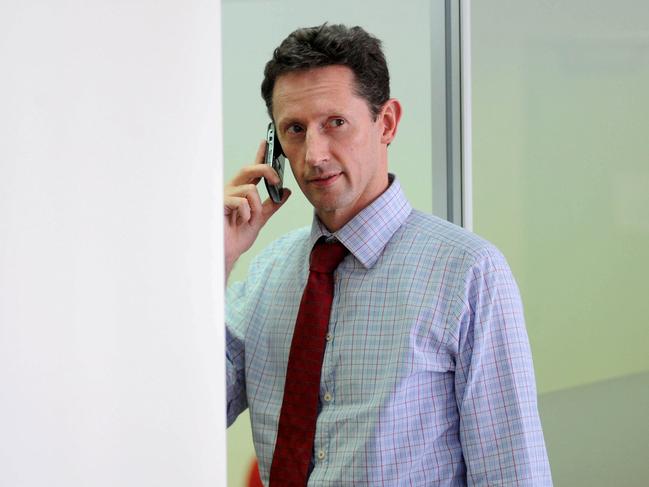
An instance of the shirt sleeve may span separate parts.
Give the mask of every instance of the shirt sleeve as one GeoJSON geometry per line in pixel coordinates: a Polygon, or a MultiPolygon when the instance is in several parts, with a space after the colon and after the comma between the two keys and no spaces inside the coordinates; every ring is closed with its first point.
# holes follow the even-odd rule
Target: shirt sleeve
{"type": "Polygon", "coordinates": [[[288,234],[273,242],[251,261],[245,281],[229,284],[226,291],[225,308],[226,336],[226,365],[227,421],[228,426],[234,422],[240,413],[248,409],[246,355],[245,350],[249,329],[254,328],[254,322],[264,318],[262,301],[269,299],[266,290],[279,262],[283,262],[287,255],[294,255],[297,251],[307,252],[305,244],[309,229],[303,228],[288,234]],[[302,246],[301,250],[295,247],[302,246]]]}
{"type": "Polygon", "coordinates": [[[239,414],[249,407],[247,403],[245,371],[245,334],[244,317],[240,311],[245,293],[245,283],[236,283],[228,288],[226,299],[226,386],[227,408],[227,423],[228,427],[235,421],[239,414]]]}
{"type": "Polygon", "coordinates": [[[460,419],[460,436],[467,473],[467,485],[472,486],[552,486],[552,481],[537,406],[536,388],[530,347],[525,325],[519,291],[504,257],[494,248],[490,248],[469,268],[461,298],[459,345],[456,363],[455,387],[460,419]]]}

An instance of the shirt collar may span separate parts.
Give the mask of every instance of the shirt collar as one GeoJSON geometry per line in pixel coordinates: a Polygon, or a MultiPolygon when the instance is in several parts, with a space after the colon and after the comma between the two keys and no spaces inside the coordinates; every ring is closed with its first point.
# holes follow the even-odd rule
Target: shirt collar
{"type": "Polygon", "coordinates": [[[335,238],[343,244],[360,262],[367,269],[372,268],[387,244],[397,230],[405,221],[412,209],[394,174],[389,174],[389,186],[376,200],[362,210],[340,229],[333,233],[329,232],[314,213],[310,237],[311,248],[321,236],[330,239],[335,238]]]}

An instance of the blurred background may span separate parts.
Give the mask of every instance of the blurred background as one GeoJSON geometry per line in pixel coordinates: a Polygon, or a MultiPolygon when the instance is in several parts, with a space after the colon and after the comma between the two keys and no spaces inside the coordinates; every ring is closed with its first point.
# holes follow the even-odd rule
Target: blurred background
{"type": "MultiPolygon", "coordinates": [[[[649,146],[647,142],[649,101],[649,4],[640,0],[605,1],[601,0],[492,0],[471,2],[470,38],[471,42],[473,159],[472,164],[473,230],[496,244],[507,257],[521,289],[535,364],[541,416],[556,486],[647,486],[649,481],[649,318],[649,146]]],[[[227,181],[240,166],[251,162],[268,120],[259,91],[264,65],[280,41],[295,28],[328,22],[360,25],[383,40],[392,78],[392,93],[404,105],[404,116],[397,139],[390,149],[390,170],[396,173],[415,208],[437,213],[440,181],[434,168],[445,160],[445,7],[456,2],[414,0],[398,3],[381,0],[331,1],[325,4],[287,0],[222,0],[225,177],[227,181]]],[[[290,229],[310,224],[312,211],[288,173],[286,185],[295,190],[288,204],[266,227],[252,250],[239,261],[231,280],[244,279],[250,258],[261,248],[290,229]]],[[[243,414],[228,431],[228,486],[243,487],[254,455],[247,414],[243,414]]]]}

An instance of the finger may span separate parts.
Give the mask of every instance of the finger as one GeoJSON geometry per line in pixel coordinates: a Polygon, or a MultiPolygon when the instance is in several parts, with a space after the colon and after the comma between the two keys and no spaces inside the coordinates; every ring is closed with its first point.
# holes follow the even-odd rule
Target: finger
{"type": "Polygon", "coordinates": [[[260,196],[257,190],[257,186],[250,184],[243,187],[244,191],[244,196],[247,200],[251,211],[251,221],[262,214],[262,204],[260,196]]]}
{"type": "Polygon", "coordinates": [[[262,220],[265,225],[266,222],[271,216],[283,206],[290,196],[292,192],[289,188],[284,188],[282,198],[279,203],[275,203],[269,198],[263,203],[262,208],[262,220]]]}
{"type": "Polygon", "coordinates": [[[244,197],[236,196],[228,196],[224,198],[224,204],[225,216],[229,216],[231,224],[247,222],[251,219],[251,211],[248,199],[244,197]]]}
{"type": "Polygon", "coordinates": [[[225,190],[225,196],[234,196],[245,197],[248,193],[253,192],[257,192],[257,186],[251,183],[243,184],[236,186],[227,186],[225,190]]]}
{"type": "Polygon", "coordinates": [[[262,164],[253,164],[255,165],[246,166],[240,169],[238,173],[233,178],[228,185],[231,186],[238,186],[244,184],[257,184],[263,176],[265,178],[272,184],[279,184],[280,180],[279,177],[275,171],[270,165],[262,164]]]}
{"type": "Polygon", "coordinates": [[[254,164],[245,166],[235,175],[230,184],[235,185],[245,184],[248,183],[257,184],[262,177],[266,178],[273,184],[278,184],[280,181],[276,173],[271,166],[264,164],[265,160],[266,144],[266,140],[261,140],[258,147],[254,160],[254,164]]]}
{"type": "Polygon", "coordinates": [[[226,192],[227,196],[246,198],[248,201],[252,218],[261,214],[262,212],[262,205],[261,198],[258,192],[256,184],[245,184],[239,186],[226,188],[226,192]]]}

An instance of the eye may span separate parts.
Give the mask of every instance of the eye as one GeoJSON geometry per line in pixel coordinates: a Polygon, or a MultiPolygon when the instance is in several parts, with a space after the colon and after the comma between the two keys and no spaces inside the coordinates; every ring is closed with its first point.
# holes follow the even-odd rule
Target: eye
{"type": "Polygon", "coordinates": [[[332,127],[339,127],[345,124],[346,122],[344,119],[340,118],[334,118],[329,121],[329,125],[332,127]]]}
{"type": "Polygon", "coordinates": [[[291,134],[298,134],[302,132],[303,131],[302,127],[297,124],[290,124],[286,129],[286,133],[291,134]]]}

